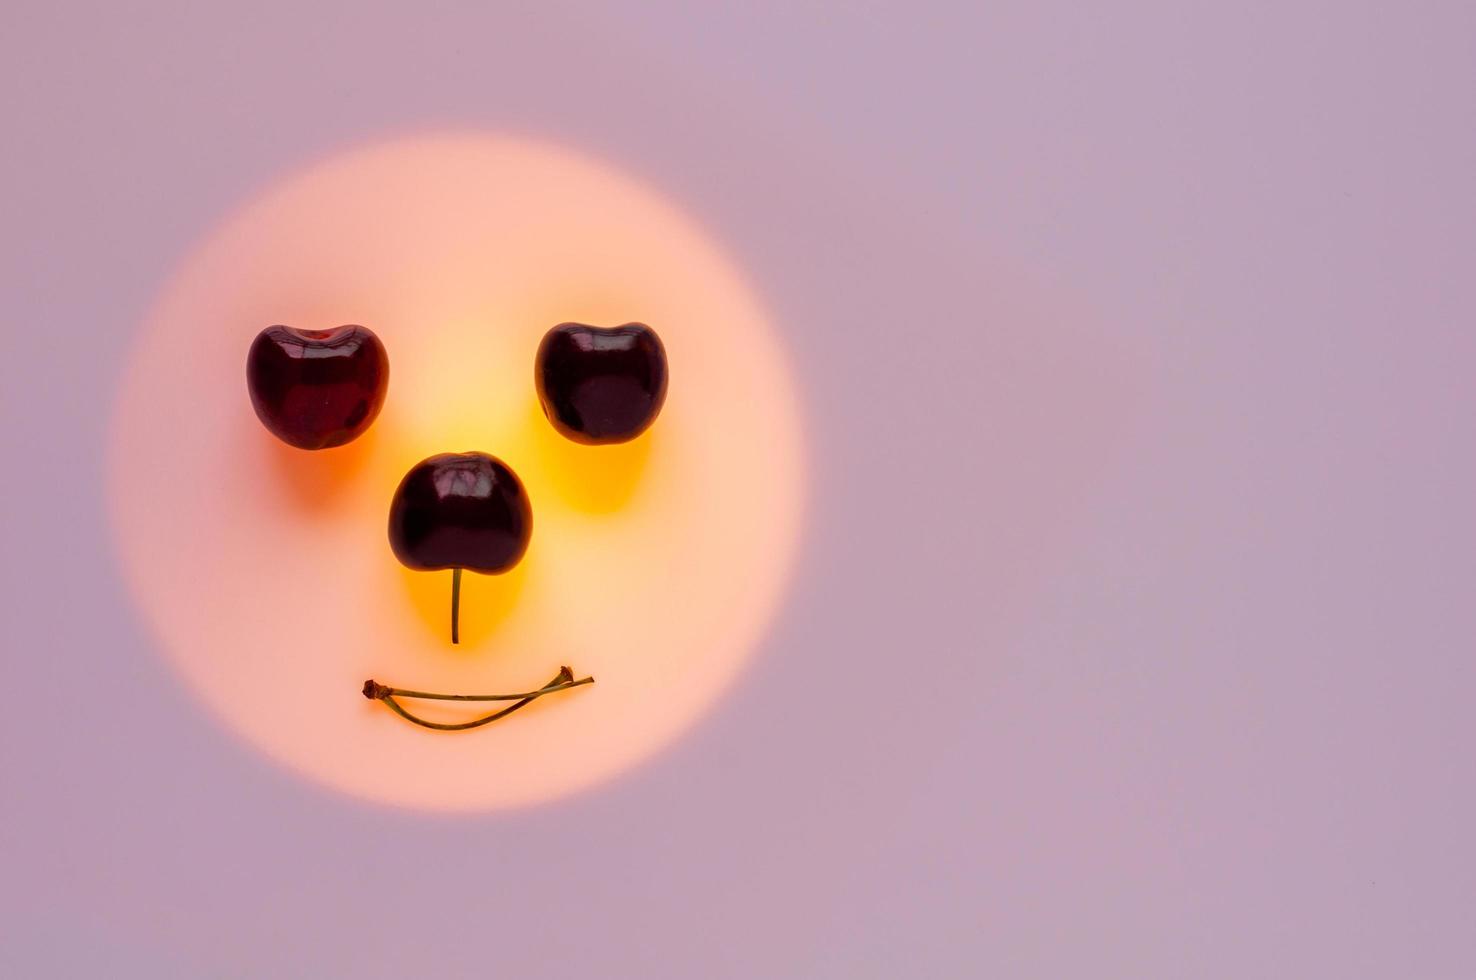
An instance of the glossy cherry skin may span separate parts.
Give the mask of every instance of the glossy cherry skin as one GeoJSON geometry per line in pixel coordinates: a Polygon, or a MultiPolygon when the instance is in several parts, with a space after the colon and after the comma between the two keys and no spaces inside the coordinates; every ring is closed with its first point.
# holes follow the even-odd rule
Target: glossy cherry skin
{"type": "Polygon", "coordinates": [[[365,326],[347,325],[328,330],[302,330],[276,324],[263,330],[250,347],[247,364],[248,388],[255,413],[268,430],[288,444],[309,451],[347,444],[368,429],[382,408],[390,375],[387,354],[379,338],[365,326]]]}
{"type": "Polygon", "coordinates": [[[434,455],[413,466],[402,480],[392,499],[388,528],[390,544],[399,562],[412,569],[425,571],[462,568],[488,574],[505,572],[519,561],[528,547],[532,528],[532,514],[524,488],[515,473],[499,459],[482,452],[434,455]]]}
{"type": "Polygon", "coordinates": [[[665,348],[655,331],[641,322],[606,328],[566,322],[551,329],[542,340],[536,357],[535,381],[544,413],[560,433],[576,442],[589,445],[621,443],[636,438],[652,424],[661,410],[667,393],[668,369],[665,348]]]}

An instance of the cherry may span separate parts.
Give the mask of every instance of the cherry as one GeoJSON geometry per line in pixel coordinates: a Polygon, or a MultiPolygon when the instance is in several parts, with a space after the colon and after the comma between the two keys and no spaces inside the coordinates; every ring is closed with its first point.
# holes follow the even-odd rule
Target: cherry
{"type": "Polygon", "coordinates": [[[416,571],[452,570],[452,643],[459,642],[459,603],[461,571],[466,568],[484,574],[500,574],[515,566],[527,549],[532,529],[532,514],[523,486],[514,472],[502,461],[483,452],[434,455],[413,466],[402,480],[392,499],[388,527],[390,544],[399,562],[416,571]]]}
{"type": "Polygon", "coordinates": [[[542,340],[536,356],[535,381],[545,415],[559,432],[575,442],[589,445],[621,443],[635,438],[650,426],[661,410],[667,392],[668,372],[665,348],[654,330],[639,322],[608,328],[566,322],[551,329],[542,340]]]}
{"type": "Polygon", "coordinates": [[[248,388],[255,412],[266,428],[283,441],[300,449],[315,450],[344,445],[365,432],[383,407],[390,369],[385,348],[377,336],[365,326],[347,325],[328,330],[303,330],[276,324],[260,331],[249,351],[247,365],[248,388]]]}

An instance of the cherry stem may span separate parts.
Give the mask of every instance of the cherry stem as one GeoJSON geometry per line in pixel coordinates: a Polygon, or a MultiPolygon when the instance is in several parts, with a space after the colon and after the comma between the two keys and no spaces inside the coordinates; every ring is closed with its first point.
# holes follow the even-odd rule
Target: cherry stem
{"type": "Polygon", "coordinates": [[[574,680],[568,668],[564,668],[558,678],[536,691],[508,694],[475,695],[447,694],[417,691],[381,685],[374,681],[366,682],[365,696],[374,699],[390,696],[424,699],[455,701],[495,701],[518,700],[542,695],[595,682],[594,678],[590,677],[574,680]],[[561,676],[566,673],[567,677],[561,676]]]}
{"type": "Polygon", "coordinates": [[[451,607],[451,642],[459,645],[459,609],[462,568],[457,567],[453,569],[451,607]]]}
{"type": "Polygon", "coordinates": [[[502,695],[451,695],[412,691],[380,685],[372,679],[364,682],[363,695],[372,700],[381,700],[400,716],[419,726],[440,731],[459,731],[477,728],[497,720],[523,707],[541,696],[594,682],[592,676],[575,680],[569,667],[564,666],[550,682],[537,691],[502,695]],[[395,696],[427,699],[469,701],[491,701],[514,700],[514,704],[483,717],[468,722],[453,724],[432,722],[412,714],[395,700],[395,696]]]}

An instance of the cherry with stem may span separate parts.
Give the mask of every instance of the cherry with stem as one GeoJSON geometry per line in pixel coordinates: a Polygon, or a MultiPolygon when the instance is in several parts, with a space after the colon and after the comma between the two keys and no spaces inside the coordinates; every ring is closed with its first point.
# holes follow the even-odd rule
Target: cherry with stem
{"type": "Polygon", "coordinates": [[[532,514],[523,485],[511,468],[495,457],[476,451],[440,454],[421,461],[408,471],[392,498],[387,533],[396,558],[406,567],[418,571],[452,570],[451,635],[453,644],[459,643],[459,610],[462,573],[466,570],[494,576],[511,570],[526,553],[532,529],[532,514]]]}

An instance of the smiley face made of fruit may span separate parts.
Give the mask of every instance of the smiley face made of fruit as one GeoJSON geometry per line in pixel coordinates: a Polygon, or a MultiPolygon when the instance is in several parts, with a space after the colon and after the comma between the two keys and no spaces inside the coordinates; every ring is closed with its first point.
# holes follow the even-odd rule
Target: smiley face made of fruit
{"type": "MultiPolygon", "coordinates": [[[[495,576],[514,568],[529,548],[533,527],[532,507],[522,482],[506,463],[485,451],[441,453],[416,463],[401,480],[389,506],[388,541],[397,560],[416,571],[451,571],[451,643],[459,643],[460,583],[464,569],[495,576]]],[[[351,324],[328,330],[304,330],[276,324],[262,330],[248,350],[247,386],[256,415],[271,433],[289,445],[311,451],[346,445],[367,431],[383,407],[388,388],[389,362],[385,346],[371,329],[351,324]]],[[[561,435],[590,447],[628,442],[652,426],[666,397],[668,369],[665,348],[656,332],[641,322],[606,328],[566,322],[551,329],[540,343],[535,362],[535,385],[546,418],[561,435]]],[[[367,679],[361,692],[367,699],[380,700],[401,717],[421,727],[445,731],[471,730],[491,723],[542,696],[593,683],[593,677],[577,678],[565,665],[542,689],[510,694],[442,694],[389,686],[367,679]],[[404,698],[470,702],[512,702],[495,712],[461,723],[436,723],[417,716],[399,703],[404,698]]]]}

